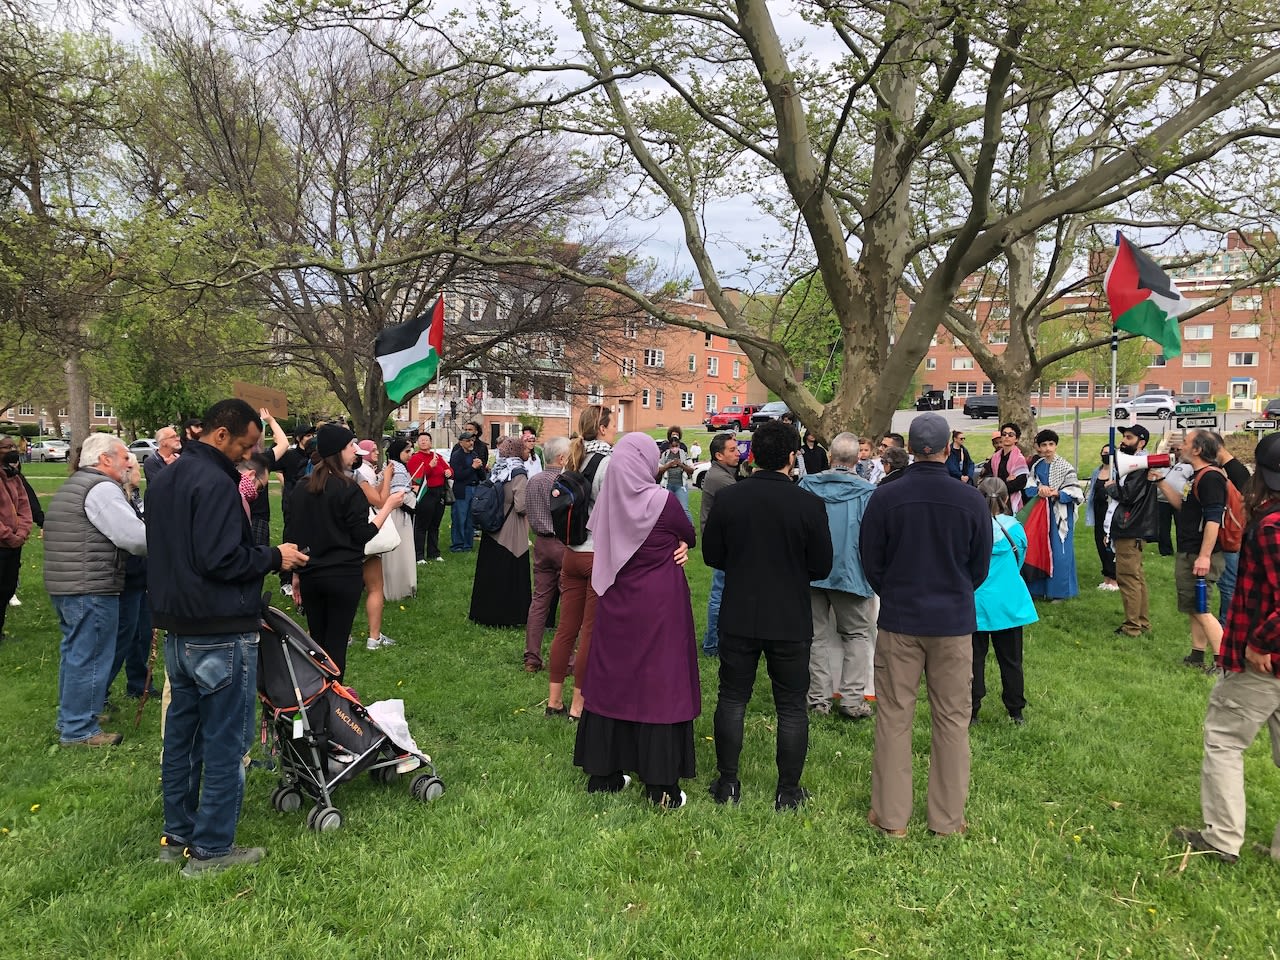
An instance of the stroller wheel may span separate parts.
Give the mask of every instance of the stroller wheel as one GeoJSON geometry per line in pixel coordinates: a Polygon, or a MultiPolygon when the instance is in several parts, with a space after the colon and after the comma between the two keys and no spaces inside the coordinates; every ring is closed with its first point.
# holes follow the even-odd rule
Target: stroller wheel
{"type": "Polygon", "coordinates": [[[398,778],[398,774],[394,763],[389,765],[375,767],[370,770],[370,776],[376,783],[385,784],[390,784],[395,782],[398,778]]]}
{"type": "Polygon", "coordinates": [[[308,827],[317,832],[331,832],[340,829],[342,825],[342,815],[338,809],[331,807],[317,807],[312,810],[307,819],[308,827]]]}
{"type": "Polygon", "coordinates": [[[417,799],[424,802],[431,802],[439,798],[444,792],[444,782],[434,775],[424,774],[414,778],[411,784],[411,794],[417,799]]]}
{"type": "Polygon", "coordinates": [[[279,787],[272,793],[271,800],[273,806],[278,812],[289,813],[297,812],[302,806],[302,793],[297,787],[289,785],[279,787]]]}

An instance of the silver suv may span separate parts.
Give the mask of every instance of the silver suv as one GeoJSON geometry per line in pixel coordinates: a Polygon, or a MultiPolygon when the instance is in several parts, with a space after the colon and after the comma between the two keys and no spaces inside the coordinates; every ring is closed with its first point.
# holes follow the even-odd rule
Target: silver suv
{"type": "Polygon", "coordinates": [[[1164,393],[1145,393],[1124,401],[1118,402],[1114,408],[1114,416],[1117,421],[1124,422],[1133,417],[1153,416],[1163,420],[1168,419],[1175,413],[1176,401],[1172,395],[1164,393]]]}

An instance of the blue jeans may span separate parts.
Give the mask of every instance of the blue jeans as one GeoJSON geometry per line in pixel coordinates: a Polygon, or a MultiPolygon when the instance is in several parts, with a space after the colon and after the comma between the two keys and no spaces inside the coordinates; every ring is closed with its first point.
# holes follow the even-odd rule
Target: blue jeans
{"type": "Polygon", "coordinates": [[[707,629],[702,645],[703,653],[709,656],[718,655],[719,643],[719,633],[718,620],[725,579],[724,571],[716,569],[713,574],[707,609],[707,629]]]}
{"type": "Polygon", "coordinates": [[[455,501],[451,508],[451,552],[469,551],[473,548],[474,532],[474,524],[471,512],[471,503],[475,490],[474,486],[469,485],[461,488],[454,486],[455,501]]]}
{"type": "Polygon", "coordinates": [[[1224,552],[1224,570],[1218,581],[1218,587],[1220,598],[1220,609],[1218,619],[1224,625],[1233,594],[1236,586],[1239,560],[1239,553],[1224,552]]]}
{"type": "Polygon", "coordinates": [[[168,634],[165,641],[165,659],[172,697],[166,718],[162,767],[164,834],[173,841],[189,847],[200,858],[220,856],[232,850],[245,787],[243,759],[253,740],[255,724],[256,678],[259,637],[257,632],[201,636],[168,634]]]}
{"type": "Polygon", "coordinates": [[[682,507],[691,524],[693,523],[689,505],[689,497],[687,488],[682,484],[675,488],[667,487],[668,492],[674,495],[682,507]]]}
{"type": "Polygon", "coordinates": [[[120,594],[118,627],[113,661],[107,684],[108,691],[123,667],[126,674],[126,694],[131,697],[141,697],[146,685],[147,660],[150,651],[151,625],[151,616],[145,587],[135,589],[126,589],[120,594]]]}
{"type": "Polygon", "coordinates": [[[118,595],[63,595],[51,597],[62,631],[58,688],[57,727],[62,743],[85,740],[101,732],[96,716],[102,712],[116,642],[119,602],[118,595]]]}

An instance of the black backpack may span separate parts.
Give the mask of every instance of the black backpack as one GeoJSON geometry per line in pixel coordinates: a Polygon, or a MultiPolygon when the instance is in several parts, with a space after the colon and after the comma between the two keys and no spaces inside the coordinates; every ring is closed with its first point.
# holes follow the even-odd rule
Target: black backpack
{"type": "MultiPolygon", "coordinates": [[[[484,532],[493,533],[499,532],[510,512],[510,508],[504,511],[505,487],[506,481],[496,481],[489,479],[478,485],[471,501],[471,516],[476,527],[484,532]]],[[[528,476],[526,471],[522,466],[512,470],[509,479],[519,476],[528,476]]]]}
{"type": "Polygon", "coordinates": [[[588,538],[587,524],[589,517],[593,479],[605,454],[595,452],[589,458],[582,472],[565,470],[558,474],[550,494],[550,511],[553,530],[557,539],[569,546],[577,546],[585,543],[588,538]]]}

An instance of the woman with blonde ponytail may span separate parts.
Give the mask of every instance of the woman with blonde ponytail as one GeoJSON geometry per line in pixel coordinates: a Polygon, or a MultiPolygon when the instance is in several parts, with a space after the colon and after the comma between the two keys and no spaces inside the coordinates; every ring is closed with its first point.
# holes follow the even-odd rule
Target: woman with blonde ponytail
{"type": "MultiPolygon", "coordinates": [[[[559,623],[551,646],[549,695],[546,716],[567,716],[571,720],[579,720],[583,709],[582,677],[585,677],[597,597],[591,587],[594,546],[590,533],[583,544],[566,547],[560,577],[559,623]],[[563,686],[575,645],[577,649],[574,672],[575,680],[571,705],[567,712],[563,702],[563,686]]],[[[577,435],[571,441],[566,470],[591,475],[591,504],[598,498],[609,463],[615,431],[611,409],[600,405],[590,405],[580,415],[577,435]]]]}
{"type": "Polygon", "coordinates": [[[1001,675],[1003,703],[1013,722],[1022,726],[1025,704],[1022,659],[1023,627],[1039,619],[1028,589],[1020,574],[1020,568],[1027,552],[1027,537],[1021,525],[1012,513],[1010,492],[1004,481],[995,477],[989,477],[979,482],[977,489],[987,500],[993,523],[993,547],[988,577],[975,591],[977,630],[973,635],[973,664],[971,725],[976,723],[982,700],[985,695],[985,660],[989,645],[994,648],[1001,675]]]}

